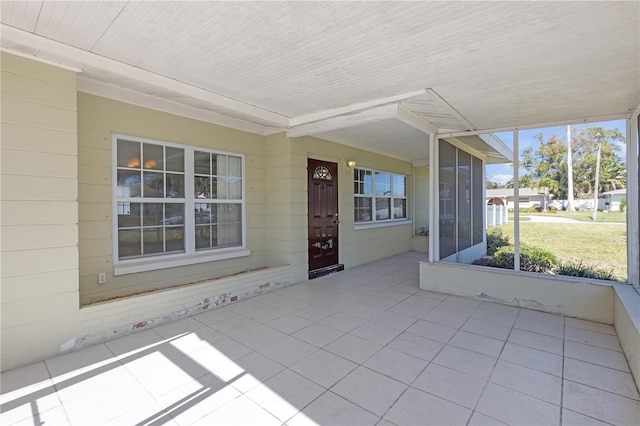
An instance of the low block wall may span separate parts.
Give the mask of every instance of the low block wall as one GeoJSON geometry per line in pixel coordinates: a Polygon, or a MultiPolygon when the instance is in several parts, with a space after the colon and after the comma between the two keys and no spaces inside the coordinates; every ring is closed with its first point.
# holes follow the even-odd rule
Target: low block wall
{"type": "Polygon", "coordinates": [[[609,324],[614,324],[614,293],[613,286],[604,282],[590,282],[580,279],[575,280],[553,276],[494,268],[441,262],[436,263],[420,262],[420,288],[427,290],[468,297],[480,298],[500,303],[609,324]]]}
{"type": "Polygon", "coordinates": [[[630,285],[614,285],[615,294],[614,303],[614,325],[619,340],[628,362],[631,372],[634,377],[636,384],[640,384],[640,296],[636,290],[630,285]]]}
{"type": "Polygon", "coordinates": [[[247,298],[283,287],[301,281],[295,277],[295,270],[289,266],[277,266],[163,290],[99,303],[79,308],[75,307],[66,317],[49,320],[49,327],[39,327],[48,339],[38,338],[39,345],[28,352],[17,347],[8,355],[2,358],[1,371],[7,370],[132,333],[222,306],[228,305],[247,298]]]}

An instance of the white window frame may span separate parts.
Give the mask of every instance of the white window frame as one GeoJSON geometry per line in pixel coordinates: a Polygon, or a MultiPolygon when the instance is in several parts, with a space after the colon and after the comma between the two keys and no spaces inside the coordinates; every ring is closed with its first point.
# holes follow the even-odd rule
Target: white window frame
{"type": "MultiPolygon", "coordinates": [[[[114,275],[121,275],[195,264],[247,256],[252,253],[246,246],[246,198],[245,189],[246,185],[245,156],[239,153],[229,152],[196,146],[179,144],[121,134],[112,133],[112,218],[112,227],[114,275]],[[184,219],[185,251],[180,253],[160,254],[136,258],[119,259],[118,234],[118,208],[117,147],[118,139],[130,141],[183,149],[185,165],[184,176],[185,193],[184,204],[184,219]],[[216,154],[233,156],[241,158],[242,185],[241,190],[241,221],[242,243],[238,246],[215,248],[195,251],[195,228],[194,205],[199,201],[188,194],[194,194],[194,151],[208,152],[216,154]]],[[[165,198],[157,198],[158,202],[164,202],[165,198]]],[[[220,200],[226,202],[229,200],[220,200]]]]}
{"type": "MultiPolygon", "coordinates": [[[[381,170],[363,167],[354,167],[354,173],[359,170],[371,172],[372,179],[371,186],[371,192],[368,194],[359,194],[354,192],[354,202],[356,198],[366,198],[371,200],[372,211],[371,215],[372,219],[368,221],[356,221],[354,213],[354,224],[355,230],[366,229],[389,226],[403,225],[412,223],[409,217],[409,209],[410,211],[408,192],[408,176],[404,174],[381,170]],[[395,199],[405,199],[405,209],[406,217],[400,218],[392,218],[380,220],[376,219],[376,198],[381,198],[390,199],[390,215],[393,216],[394,202],[395,199]],[[376,179],[376,173],[384,173],[390,175],[391,188],[389,196],[376,196],[375,191],[376,179]],[[395,176],[403,177],[405,183],[404,188],[405,196],[393,196],[393,185],[395,176]]],[[[354,177],[354,183],[356,181],[354,177]]],[[[355,202],[354,207],[355,210],[355,202]]]]}

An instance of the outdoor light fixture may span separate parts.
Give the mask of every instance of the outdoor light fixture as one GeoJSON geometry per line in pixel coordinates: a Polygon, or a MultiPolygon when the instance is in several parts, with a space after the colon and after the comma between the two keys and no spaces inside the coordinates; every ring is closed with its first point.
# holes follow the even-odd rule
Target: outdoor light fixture
{"type": "Polygon", "coordinates": [[[348,168],[351,169],[355,167],[356,165],[356,161],[352,160],[348,160],[347,163],[348,168]]]}

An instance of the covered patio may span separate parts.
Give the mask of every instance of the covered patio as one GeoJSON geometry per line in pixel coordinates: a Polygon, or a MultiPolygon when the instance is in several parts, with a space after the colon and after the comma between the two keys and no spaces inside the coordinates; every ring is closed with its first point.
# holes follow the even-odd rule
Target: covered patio
{"type": "MultiPolygon", "coordinates": [[[[639,424],[640,324],[639,126],[640,122],[640,3],[634,2],[128,2],[1,1],[0,54],[2,121],[1,420],[3,424],[338,424],[420,425],[425,424],[639,424]],[[487,164],[519,161],[519,130],[612,120],[626,122],[628,284],[527,274],[516,270],[499,272],[467,265],[486,252],[485,173],[487,164]],[[506,146],[494,133],[513,132],[513,147],[506,146]]],[[[516,199],[519,169],[513,168],[516,199]]]]}
{"type": "Polygon", "coordinates": [[[418,262],[424,255],[410,252],[276,291],[24,367],[2,373],[2,423],[8,425],[85,425],[92,424],[129,425],[255,424],[266,425],[465,425],[572,425],[603,424],[632,425],[640,423],[640,398],[613,326],[479,300],[418,289],[418,262]]]}

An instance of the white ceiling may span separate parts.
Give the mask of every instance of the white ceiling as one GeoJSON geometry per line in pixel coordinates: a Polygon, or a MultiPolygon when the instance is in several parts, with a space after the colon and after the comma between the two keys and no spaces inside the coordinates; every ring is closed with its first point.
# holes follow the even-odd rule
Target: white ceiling
{"type": "Polygon", "coordinates": [[[640,104],[640,2],[429,2],[275,2],[7,1],[1,1],[1,50],[79,70],[78,89],[262,134],[286,130],[295,135],[311,134],[415,161],[426,153],[426,132],[453,133],[468,130],[486,130],[560,122],[574,122],[626,117],[640,104]]]}

